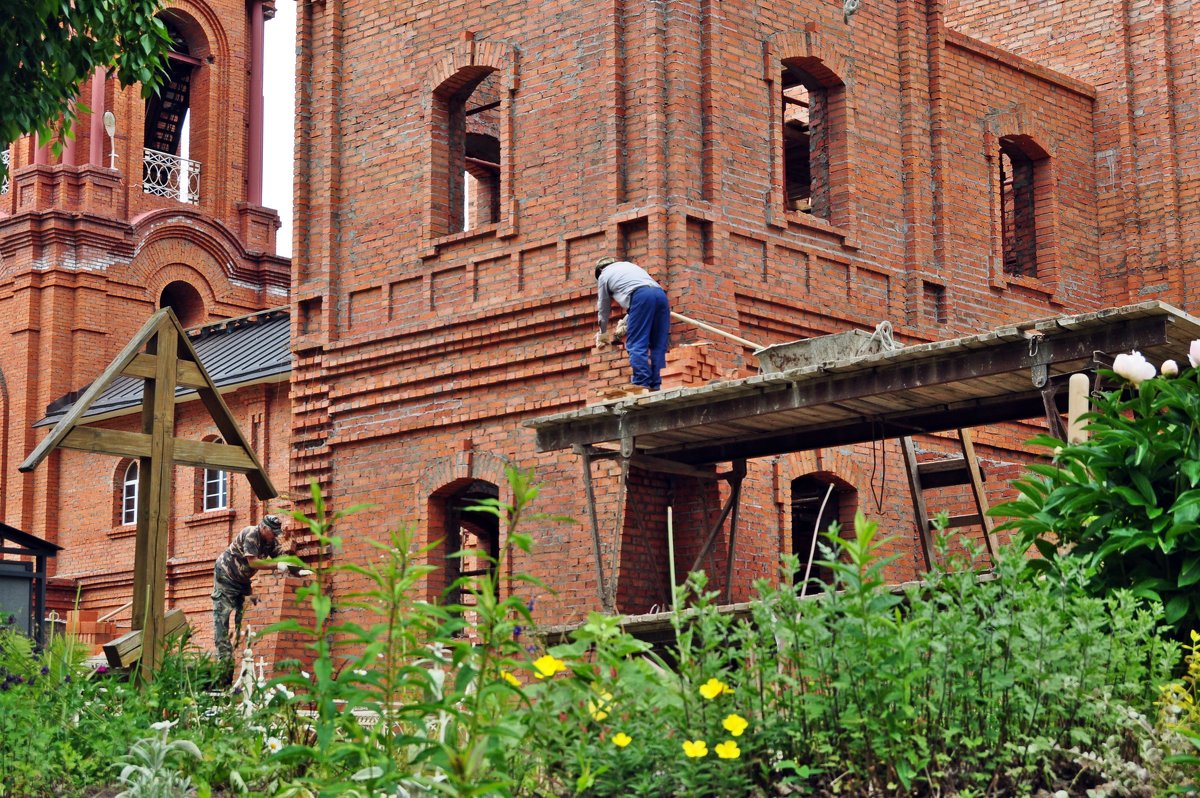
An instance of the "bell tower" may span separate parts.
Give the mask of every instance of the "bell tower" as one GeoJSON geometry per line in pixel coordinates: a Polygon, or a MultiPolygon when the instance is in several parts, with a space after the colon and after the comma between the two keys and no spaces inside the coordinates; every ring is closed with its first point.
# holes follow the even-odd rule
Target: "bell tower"
{"type": "Polygon", "coordinates": [[[137,87],[123,89],[101,69],[80,83],[76,100],[80,110],[73,132],[56,155],[51,143],[28,135],[4,152],[10,173],[0,191],[0,520],[53,541],[57,538],[59,496],[70,487],[59,485],[54,459],[35,474],[17,474],[16,465],[32,450],[42,433],[32,428],[52,402],[88,383],[157,308],[170,306],[186,327],[287,303],[290,261],[276,254],[277,212],[262,206],[264,26],[274,15],[275,0],[177,0],[160,14],[173,42],[161,91],[145,99],[137,87]]]}

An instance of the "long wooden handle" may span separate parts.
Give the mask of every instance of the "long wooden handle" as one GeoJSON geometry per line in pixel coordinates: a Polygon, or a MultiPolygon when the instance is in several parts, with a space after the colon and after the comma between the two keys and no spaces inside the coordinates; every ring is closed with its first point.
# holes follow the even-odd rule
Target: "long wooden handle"
{"type": "Polygon", "coordinates": [[[707,331],[723,336],[743,345],[757,350],[765,348],[765,347],[703,322],[691,318],[679,313],[672,311],[671,316],[681,321],[689,323],[707,331]]]}

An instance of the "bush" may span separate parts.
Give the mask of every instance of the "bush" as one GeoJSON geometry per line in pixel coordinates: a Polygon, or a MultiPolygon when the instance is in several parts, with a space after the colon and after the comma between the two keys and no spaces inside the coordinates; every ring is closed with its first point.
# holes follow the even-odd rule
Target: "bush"
{"type": "Polygon", "coordinates": [[[1116,588],[1127,588],[1136,596],[1164,604],[1166,621],[1183,641],[1185,631],[1200,627],[1200,443],[1200,370],[1191,367],[1174,377],[1149,378],[1092,396],[1094,411],[1085,415],[1090,440],[1072,445],[1042,435],[1031,442],[1054,450],[1054,463],[1030,465],[1031,476],[1014,482],[1021,498],[993,508],[992,514],[1011,519],[999,527],[1014,530],[1018,546],[1035,546],[1042,557],[1029,561],[1032,569],[1049,573],[1079,563],[1088,589],[1101,596],[1116,588]]]}
{"type": "Polygon", "coordinates": [[[1098,599],[1079,590],[1075,579],[1028,581],[1021,557],[1010,550],[1000,559],[993,578],[979,581],[972,570],[934,572],[926,586],[898,594],[885,586],[875,525],[859,517],[853,540],[828,539],[845,555],[826,561],[835,578],[817,600],[761,583],[747,621],[719,611],[699,575],[688,583],[696,604],[676,616],[675,670],[651,658],[612,624],[594,616],[572,643],[549,651],[566,663],[569,674],[531,689],[537,752],[554,795],[716,796],[838,792],[845,795],[1008,794],[1125,779],[1130,787],[1152,778],[1136,730],[1127,730],[1129,714],[1152,717],[1156,689],[1177,659],[1175,646],[1156,637],[1159,612],[1144,608],[1127,592],[1098,599]],[[1088,754],[1111,739],[1128,740],[1126,770],[1108,772],[1088,754]],[[591,712],[599,695],[605,702],[604,718],[591,712]]]}

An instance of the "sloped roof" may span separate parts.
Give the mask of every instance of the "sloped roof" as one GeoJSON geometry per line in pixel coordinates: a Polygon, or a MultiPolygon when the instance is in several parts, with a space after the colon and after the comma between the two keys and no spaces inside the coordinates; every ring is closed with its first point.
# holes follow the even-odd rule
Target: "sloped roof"
{"type": "Polygon", "coordinates": [[[8,541],[23,549],[27,550],[23,554],[31,556],[43,555],[48,556],[54,556],[63,547],[18,529],[0,521],[0,548],[10,548],[3,546],[3,542],[8,541]]]}
{"type": "MultiPolygon", "coordinates": [[[[199,359],[217,387],[223,391],[252,383],[280,381],[290,373],[292,366],[290,343],[290,318],[287,308],[275,308],[241,317],[223,320],[189,330],[188,337],[199,359]]],[[[144,380],[132,377],[118,377],[93,403],[83,418],[92,421],[124,414],[141,406],[144,380]]],[[[69,411],[86,387],[62,397],[47,408],[47,415],[33,425],[39,427],[54,425],[69,411]]],[[[196,390],[182,387],[176,390],[176,401],[196,396],[196,390]]]]}

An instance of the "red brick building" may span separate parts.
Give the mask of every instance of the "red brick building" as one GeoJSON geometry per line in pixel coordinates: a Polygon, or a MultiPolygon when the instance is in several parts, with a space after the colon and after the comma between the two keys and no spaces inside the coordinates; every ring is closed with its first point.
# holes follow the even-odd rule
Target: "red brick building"
{"type": "MultiPolygon", "coordinates": [[[[1015,0],[865,0],[850,18],[835,0],[770,5],[746,0],[537,4],[329,0],[300,6],[290,415],[282,396],[251,394],[240,411],[269,431],[267,467],[297,493],[315,477],[337,506],[370,501],[377,509],[350,520],[343,557],[365,559],[388,528],[411,521],[423,539],[495,547],[503,531],[460,510],[470,497],[507,496],[503,466],[535,467],[543,486],[538,509],[586,518],[579,466],[571,455],[538,454],[523,421],[583,406],[628,377],[620,350],[595,351],[594,261],[606,253],[639,261],[665,285],[675,311],[765,344],[891,322],[907,344],[949,338],[1011,323],[1152,298],[1194,307],[1197,115],[1197,8],[1182,0],[1066,4],[1015,0]]],[[[271,257],[270,215],[255,206],[244,130],[238,113],[209,116],[211,134],[192,151],[221,162],[211,198],[194,206],[146,196],[122,170],[52,165],[30,142],[19,145],[0,238],[5,261],[0,301],[18,309],[2,345],[6,384],[6,521],[64,543],[63,498],[108,519],[117,474],[104,474],[94,503],[63,491],[63,475],[81,479],[84,466],[53,465],[28,478],[12,471],[40,434],[28,428],[48,402],[88,381],[175,281],[199,283],[207,319],[268,307],[287,265],[271,257]],[[53,352],[75,352],[67,374],[39,372],[53,352]],[[106,247],[125,253],[121,266],[82,269],[106,247]],[[201,234],[153,247],[155,225],[201,234]],[[101,330],[84,294],[109,306],[101,330]]],[[[779,555],[797,547],[812,494],[834,483],[842,521],[861,508],[897,536],[895,578],[915,574],[917,546],[897,448],[882,442],[753,460],[745,485],[731,596],[745,599],[752,579],[773,574],[779,555]]],[[[666,604],[664,479],[634,472],[625,524],[617,606],[638,613],[666,604]]],[[[533,556],[513,564],[555,588],[536,605],[542,621],[570,621],[599,606],[587,528],[535,523],[533,556]]],[[[245,49],[252,39],[240,10],[206,14],[185,1],[214,52],[193,43],[212,109],[246,102],[245,49]]],[[[748,348],[678,323],[664,388],[750,374],[756,366],[748,348]]],[[[1019,444],[1037,425],[1018,425],[977,435],[994,494],[1028,456],[1019,444]]],[[[721,492],[684,481],[674,487],[694,501],[674,519],[681,564],[688,564],[721,492]]],[[[137,162],[140,100],[121,94],[118,166],[137,162]]],[[[179,594],[200,605],[204,553],[185,553],[188,581],[179,594]]],[[[88,521],[77,545],[99,553],[113,527],[88,521]]],[[[58,569],[90,580],[85,601],[103,578],[64,551],[58,569]]],[[[601,522],[616,523],[611,472],[599,482],[601,522]]],[[[721,587],[726,540],[719,539],[708,566],[721,587]]],[[[437,556],[436,596],[459,566],[437,556]]],[[[191,496],[179,496],[179,525],[195,515],[191,496]]],[[[949,448],[933,436],[920,442],[929,455],[949,448]]]]}
{"type": "MultiPolygon", "coordinates": [[[[179,0],[162,17],[175,42],[162,95],[147,101],[100,71],[80,86],[80,102],[88,105],[59,156],[31,137],[17,141],[6,153],[11,176],[0,192],[0,416],[4,433],[0,453],[0,519],[64,547],[52,570],[68,608],[78,586],[83,607],[104,611],[116,609],[131,598],[133,542],[128,485],[137,463],[61,450],[31,474],[18,474],[17,467],[46,432],[32,425],[65,405],[95,378],[158,307],[171,306],[185,326],[244,316],[287,303],[290,261],[275,254],[278,213],[262,206],[262,41],[264,21],[274,13],[273,1],[179,0]],[[104,112],[113,114],[112,136],[105,130],[104,112]]],[[[207,498],[202,472],[178,468],[169,597],[193,612],[207,605],[212,561],[232,533],[261,512],[244,481],[229,480],[223,489],[212,471],[207,498]]],[[[238,389],[226,399],[276,481],[287,481],[287,372],[238,389]]],[[[202,439],[217,431],[198,402],[182,403],[178,435],[202,439]]],[[[137,417],[128,408],[112,411],[109,426],[131,428],[137,417]]],[[[198,337],[219,337],[224,331],[212,328],[198,337]]],[[[224,327],[251,324],[260,315],[224,327]]]]}

